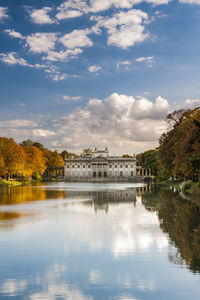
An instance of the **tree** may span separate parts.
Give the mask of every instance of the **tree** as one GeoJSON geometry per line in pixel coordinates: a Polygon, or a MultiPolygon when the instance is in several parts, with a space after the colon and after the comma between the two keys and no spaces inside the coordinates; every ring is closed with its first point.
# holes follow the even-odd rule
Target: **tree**
{"type": "Polygon", "coordinates": [[[51,168],[59,167],[63,167],[64,166],[64,162],[62,156],[56,151],[51,152],[50,150],[49,160],[48,158],[47,166],[51,168]]]}
{"type": "Polygon", "coordinates": [[[28,139],[29,140],[25,140],[19,144],[22,146],[33,146],[34,142],[32,140],[28,139]]]}
{"type": "Polygon", "coordinates": [[[32,176],[36,174],[42,175],[44,172],[46,168],[46,160],[41,150],[40,150],[34,146],[27,146],[23,148],[25,149],[26,157],[25,172],[26,176],[32,176]]]}
{"type": "Polygon", "coordinates": [[[23,148],[19,145],[11,138],[2,138],[1,136],[0,141],[1,163],[3,168],[2,169],[2,175],[8,175],[8,178],[15,175],[18,176],[23,176],[24,174],[25,160],[25,153],[23,148]]]}
{"type": "Polygon", "coordinates": [[[156,149],[152,150],[149,150],[139,154],[136,157],[139,164],[141,166],[146,169],[151,169],[155,175],[157,175],[158,169],[158,150],[156,149]]]}
{"type": "Polygon", "coordinates": [[[200,108],[196,108],[192,110],[175,112],[170,115],[172,115],[171,120],[173,120],[173,127],[167,132],[162,135],[159,141],[158,157],[159,163],[159,171],[160,175],[166,178],[175,177],[180,179],[189,178],[193,179],[195,177],[199,175],[194,165],[198,163],[198,156],[200,152],[200,108]]]}
{"type": "Polygon", "coordinates": [[[82,156],[86,156],[84,155],[88,156],[92,156],[93,152],[91,148],[86,148],[88,149],[83,149],[82,156]]]}

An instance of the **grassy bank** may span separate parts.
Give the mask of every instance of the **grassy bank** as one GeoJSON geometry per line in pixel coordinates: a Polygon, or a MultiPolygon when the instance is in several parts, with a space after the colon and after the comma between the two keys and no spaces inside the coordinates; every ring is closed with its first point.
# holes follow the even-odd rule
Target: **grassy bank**
{"type": "Polygon", "coordinates": [[[184,192],[184,193],[196,196],[200,196],[200,182],[194,182],[191,180],[187,181],[165,181],[161,183],[171,188],[175,188],[176,190],[184,192]]]}
{"type": "Polygon", "coordinates": [[[16,186],[24,184],[24,182],[23,181],[19,181],[13,180],[12,179],[8,180],[3,179],[1,180],[0,181],[0,186],[16,186]]]}

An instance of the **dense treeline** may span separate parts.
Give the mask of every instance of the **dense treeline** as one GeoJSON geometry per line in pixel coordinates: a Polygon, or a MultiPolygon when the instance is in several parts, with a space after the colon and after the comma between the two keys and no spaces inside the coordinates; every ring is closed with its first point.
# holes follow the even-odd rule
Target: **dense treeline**
{"type": "Polygon", "coordinates": [[[42,144],[33,142],[34,141],[28,140],[23,142],[19,145],[11,138],[0,137],[0,176],[5,178],[9,178],[13,177],[18,178],[33,178],[37,179],[41,178],[45,171],[49,167],[64,167],[64,162],[62,156],[56,151],[51,151],[43,146],[42,144]]]}
{"type": "Polygon", "coordinates": [[[145,152],[137,155],[138,162],[142,167],[153,170],[156,175],[161,179],[176,179],[183,180],[185,179],[200,180],[200,108],[196,108],[192,110],[181,110],[175,111],[169,114],[166,119],[169,125],[169,129],[167,132],[163,133],[159,140],[159,147],[154,150],[145,151],[145,152]]]}
{"type": "Polygon", "coordinates": [[[177,178],[182,180],[188,178],[195,180],[200,179],[200,108],[196,108],[192,110],[183,111],[183,110],[175,111],[167,116],[167,120],[171,129],[162,135],[159,141],[160,144],[158,150],[158,161],[159,173],[161,177],[166,178],[177,178]]]}

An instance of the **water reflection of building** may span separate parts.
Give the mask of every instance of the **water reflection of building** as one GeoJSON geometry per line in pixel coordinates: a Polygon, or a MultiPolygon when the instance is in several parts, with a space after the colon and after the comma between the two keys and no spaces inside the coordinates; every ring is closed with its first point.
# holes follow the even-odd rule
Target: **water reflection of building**
{"type": "Polygon", "coordinates": [[[101,210],[103,210],[107,213],[109,210],[109,206],[112,205],[119,205],[122,203],[132,203],[135,207],[136,203],[136,189],[135,187],[133,188],[129,188],[125,190],[115,190],[113,189],[101,191],[67,191],[66,194],[66,198],[77,198],[86,199],[90,198],[92,200],[90,201],[86,201],[85,200],[84,205],[89,205],[94,207],[95,212],[97,212],[101,210]]]}

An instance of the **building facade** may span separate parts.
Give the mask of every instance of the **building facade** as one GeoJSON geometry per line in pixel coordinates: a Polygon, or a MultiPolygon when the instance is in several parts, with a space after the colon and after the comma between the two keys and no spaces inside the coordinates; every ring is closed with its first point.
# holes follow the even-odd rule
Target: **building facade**
{"type": "Polygon", "coordinates": [[[75,158],[65,159],[64,174],[66,180],[104,180],[108,179],[113,180],[133,179],[137,177],[136,164],[136,158],[129,158],[109,156],[109,152],[106,146],[105,150],[97,150],[95,147],[95,150],[91,156],[84,156],[79,158],[75,158]]]}

